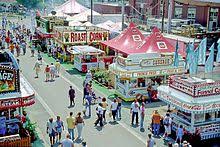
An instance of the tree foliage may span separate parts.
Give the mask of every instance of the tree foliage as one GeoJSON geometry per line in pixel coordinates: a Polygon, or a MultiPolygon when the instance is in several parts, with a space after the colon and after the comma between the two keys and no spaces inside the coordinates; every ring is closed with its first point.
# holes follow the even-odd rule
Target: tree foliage
{"type": "Polygon", "coordinates": [[[27,8],[39,8],[43,6],[43,0],[17,0],[18,3],[26,7],[27,8]]]}

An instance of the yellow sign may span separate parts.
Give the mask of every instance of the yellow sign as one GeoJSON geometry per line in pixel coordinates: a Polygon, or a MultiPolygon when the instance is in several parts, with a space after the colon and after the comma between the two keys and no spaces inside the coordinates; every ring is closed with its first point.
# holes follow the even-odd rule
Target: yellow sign
{"type": "Polygon", "coordinates": [[[140,66],[144,67],[153,66],[160,66],[169,65],[173,64],[173,59],[171,58],[156,58],[154,59],[144,59],[140,62],[140,66]]]}

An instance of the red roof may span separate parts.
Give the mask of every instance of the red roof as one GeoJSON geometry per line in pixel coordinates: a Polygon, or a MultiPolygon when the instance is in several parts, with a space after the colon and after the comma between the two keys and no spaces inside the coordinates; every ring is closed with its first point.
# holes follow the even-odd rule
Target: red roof
{"type": "MultiPolygon", "coordinates": [[[[175,52],[175,46],[171,45],[168,40],[164,37],[163,36],[158,28],[155,27],[152,31],[151,35],[146,38],[145,39],[136,49],[133,50],[136,51],[132,53],[170,53],[175,52]]],[[[180,49],[179,48],[179,53],[182,55],[184,55],[184,51],[180,49]]]]}
{"type": "Polygon", "coordinates": [[[133,53],[136,53],[135,48],[137,48],[139,44],[143,41],[145,37],[144,36],[139,30],[134,23],[130,23],[130,25],[118,36],[110,40],[102,42],[102,44],[103,44],[118,52],[123,53],[126,55],[133,53]]]}

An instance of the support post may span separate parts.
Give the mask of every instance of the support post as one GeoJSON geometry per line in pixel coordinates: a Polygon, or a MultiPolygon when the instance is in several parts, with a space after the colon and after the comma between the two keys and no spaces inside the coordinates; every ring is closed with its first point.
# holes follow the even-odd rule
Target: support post
{"type": "Polygon", "coordinates": [[[165,0],[163,0],[163,7],[162,20],[161,33],[163,33],[164,29],[164,24],[165,10],[165,0]]]}
{"type": "Polygon", "coordinates": [[[90,7],[91,11],[91,23],[93,23],[93,0],[91,0],[91,7],[90,5],[91,9],[90,7]]]}
{"type": "Polygon", "coordinates": [[[173,2],[172,0],[169,0],[169,4],[168,13],[168,22],[167,29],[167,33],[170,33],[171,31],[171,26],[172,16],[173,2]]]}
{"type": "Polygon", "coordinates": [[[122,13],[122,32],[124,29],[124,12],[125,14],[124,10],[125,12],[124,0],[122,0],[122,5],[121,9],[122,13]]]}

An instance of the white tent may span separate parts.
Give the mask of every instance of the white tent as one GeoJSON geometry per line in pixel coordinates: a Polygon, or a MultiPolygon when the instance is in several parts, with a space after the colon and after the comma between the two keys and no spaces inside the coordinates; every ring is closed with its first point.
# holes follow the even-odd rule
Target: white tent
{"type": "Polygon", "coordinates": [[[91,26],[95,26],[90,22],[86,22],[80,25],[81,26],[90,27],[91,26]]]}
{"type": "Polygon", "coordinates": [[[73,21],[69,21],[69,26],[79,26],[83,24],[80,22],[73,21]]]}
{"type": "Polygon", "coordinates": [[[70,0],[64,3],[60,6],[59,6],[55,9],[58,15],[62,14],[60,15],[64,14],[62,13],[71,15],[75,14],[78,14],[84,12],[86,10],[87,10],[89,9],[76,2],[76,0],[70,0]]]}
{"type": "MultiPolygon", "coordinates": [[[[90,17],[91,13],[91,9],[89,9],[85,10],[86,11],[79,13],[81,14],[77,14],[71,17],[67,17],[67,20],[72,20],[81,22],[85,22],[89,21],[88,18],[89,15],[90,17]]],[[[93,11],[93,15],[101,15],[101,14],[95,11],[93,11]]]]}

